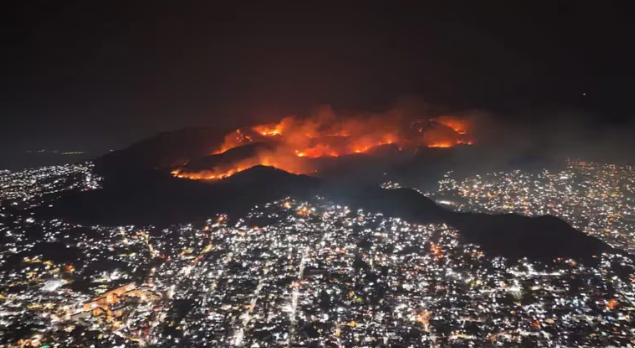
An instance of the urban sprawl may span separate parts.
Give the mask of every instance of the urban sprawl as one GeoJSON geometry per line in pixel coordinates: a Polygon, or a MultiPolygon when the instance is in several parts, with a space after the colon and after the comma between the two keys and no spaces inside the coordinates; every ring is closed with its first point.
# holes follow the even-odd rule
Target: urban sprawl
{"type": "MultiPolygon", "coordinates": [[[[68,190],[97,190],[102,184],[89,163],[31,169],[20,172],[0,171],[0,328],[0,347],[489,347],[635,347],[635,264],[629,254],[611,253],[599,254],[593,266],[571,259],[557,259],[548,264],[524,259],[513,261],[485,254],[477,245],[460,243],[458,232],[445,224],[420,225],[371,211],[353,210],[318,197],[306,202],[288,198],[257,207],[242,218],[216,214],[204,222],[159,228],[152,226],[91,226],[74,224],[57,219],[47,220],[16,212],[44,204],[55,204],[56,194],[68,190]]],[[[483,174],[459,179],[449,172],[428,196],[450,210],[496,213],[512,212],[532,216],[548,214],[558,216],[576,228],[630,253],[635,252],[634,168],[570,160],[563,171],[532,173],[516,171],[483,174]]],[[[385,189],[399,186],[394,183],[386,183],[385,189]]]]}

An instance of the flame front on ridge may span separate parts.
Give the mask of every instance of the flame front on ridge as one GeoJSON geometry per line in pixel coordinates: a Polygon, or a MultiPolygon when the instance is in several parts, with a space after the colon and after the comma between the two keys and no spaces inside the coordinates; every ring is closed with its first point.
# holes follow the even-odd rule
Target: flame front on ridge
{"type": "Polygon", "coordinates": [[[226,178],[257,165],[271,166],[293,173],[309,173],[313,171],[305,165],[308,159],[327,157],[334,157],[367,153],[379,146],[393,144],[401,150],[415,149],[420,147],[449,148],[460,144],[469,145],[475,143],[468,133],[468,122],[460,118],[449,116],[443,116],[427,120],[406,123],[398,117],[383,116],[379,117],[356,117],[339,119],[332,114],[327,113],[303,119],[292,116],[283,118],[279,123],[258,125],[251,127],[238,129],[226,135],[222,144],[213,154],[222,154],[232,149],[252,143],[268,142],[277,144],[274,149],[261,150],[251,157],[227,164],[219,165],[211,169],[192,171],[182,167],[171,172],[176,177],[200,180],[214,180],[226,178]]]}

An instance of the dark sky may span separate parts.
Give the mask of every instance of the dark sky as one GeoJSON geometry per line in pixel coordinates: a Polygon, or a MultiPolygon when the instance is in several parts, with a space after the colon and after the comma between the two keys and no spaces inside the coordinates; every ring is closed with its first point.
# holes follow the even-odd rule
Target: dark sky
{"type": "Polygon", "coordinates": [[[436,5],[421,5],[397,8],[394,2],[348,2],[327,8],[324,2],[296,1],[282,6],[265,1],[228,6],[221,1],[17,1],[16,8],[5,8],[0,89],[0,145],[3,152],[43,148],[98,152],[121,147],[158,132],[190,126],[228,126],[255,119],[264,119],[304,112],[322,103],[345,109],[384,110],[406,96],[454,109],[475,108],[489,110],[502,118],[516,117],[518,111],[557,107],[575,108],[592,114],[599,125],[629,123],[635,109],[635,55],[633,9],[627,2],[591,1],[536,1],[466,2],[435,1],[436,5]]]}

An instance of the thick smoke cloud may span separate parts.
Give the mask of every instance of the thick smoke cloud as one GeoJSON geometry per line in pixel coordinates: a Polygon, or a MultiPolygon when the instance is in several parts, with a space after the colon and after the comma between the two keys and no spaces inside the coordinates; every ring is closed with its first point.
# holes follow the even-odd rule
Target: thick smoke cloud
{"type": "Polygon", "coordinates": [[[480,146],[491,155],[506,159],[534,157],[557,162],[567,158],[577,158],[608,163],[635,163],[635,154],[632,150],[635,146],[635,139],[630,135],[635,128],[635,124],[607,124],[599,121],[601,116],[576,110],[552,109],[542,109],[503,115],[477,113],[474,132],[480,146]]]}
{"type": "Polygon", "coordinates": [[[415,153],[421,148],[448,148],[460,145],[470,145],[474,143],[470,128],[473,121],[466,116],[461,117],[445,114],[438,115],[426,110],[426,104],[410,102],[402,103],[384,113],[369,113],[333,110],[330,106],[322,106],[313,113],[305,117],[293,115],[282,118],[279,122],[255,125],[238,129],[226,135],[223,142],[213,154],[223,158],[218,165],[213,160],[210,168],[182,168],[174,171],[175,175],[192,179],[221,179],[257,165],[271,166],[291,172],[309,174],[316,170],[306,159],[329,158],[370,153],[384,146],[394,146],[400,151],[415,153]],[[238,156],[232,150],[259,143],[266,143],[271,145],[257,148],[252,152],[238,156]]]}
{"type": "Polygon", "coordinates": [[[578,158],[606,162],[631,163],[633,158],[630,149],[634,148],[635,141],[626,135],[628,128],[606,127],[598,128],[595,123],[597,116],[571,110],[534,110],[511,113],[496,113],[483,110],[447,110],[413,99],[408,99],[383,112],[369,112],[335,109],[325,104],[307,114],[286,116],[276,122],[252,125],[229,132],[212,153],[220,158],[203,169],[199,166],[185,166],[174,171],[177,176],[193,179],[221,179],[257,165],[271,166],[298,174],[330,176],[336,166],[344,176],[348,171],[357,173],[361,171],[394,174],[396,179],[408,181],[415,185],[425,181],[432,182],[445,171],[474,173],[513,169],[555,169],[567,158],[578,158]],[[340,161],[336,159],[364,154],[371,158],[361,167],[356,164],[362,160],[340,161]],[[233,150],[265,142],[268,146],[253,147],[251,152],[239,152],[233,150]],[[378,155],[387,153],[383,148],[392,149],[386,157],[378,155]]]}

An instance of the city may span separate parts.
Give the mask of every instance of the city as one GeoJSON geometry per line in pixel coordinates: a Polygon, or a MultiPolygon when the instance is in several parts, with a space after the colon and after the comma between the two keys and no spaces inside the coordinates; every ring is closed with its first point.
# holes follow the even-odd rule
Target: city
{"type": "MultiPolygon", "coordinates": [[[[100,178],[92,174],[90,163],[2,173],[3,196],[0,263],[0,325],[9,329],[0,332],[0,341],[6,347],[179,347],[282,347],[333,347],[430,346],[434,347],[557,346],[602,347],[635,345],[631,315],[635,308],[635,262],[624,254],[604,253],[591,265],[564,258],[546,264],[525,259],[515,262],[485,254],[475,245],[459,243],[458,233],[445,224],[418,225],[370,211],[353,210],[318,197],[306,203],[289,198],[256,207],[242,219],[219,214],[200,224],[183,224],[162,228],[151,226],[82,226],[57,220],[41,221],[15,213],[16,204],[26,207],[55,202],[49,198],[59,191],[99,189],[100,178]]],[[[572,161],[563,173],[533,175],[520,172],[500,173],[456,181],[448,175],[431,196],[456,209],[537,214],[556,213],[587,232],[627,249],[632,226],[626,221],[632,209],[628,203],[633,178],[631,169],[572,161]],[[543,194],[527,194],[530,189],[542,189],[543,194]],[[580,194],[581,187],[593,193],[580,194]]]]}
{"type": "Polygon", "coordinates": [[[439,204],[457,211],[468,211],[494,213],[515,213],[528,216],[547,215],[557,216],[568,222],[575,228],[600,239],[614,247],[625,250],[631,253],[635,252],[635,167],[603,164],[579,160],[567,160],[565,169],[557,172],[543,171],[539,173],[532,173],[518,170],[507,172],[491,173],[463,178],[455,178],[452,173],[446,174],[444,179],[440,181],[437,191],[425,193],[429,197],[435,199],[439,204]]]}
{"type": "Polygon", "coordinates": [[[561,1],[447,2],[326,2],[136,1],[7,1],[6,39],[2,55],[0,151],[0,348],[450,348],[565,348],[635,347],[635,99],[633,95],[635,49],[633,44],[635,1],[561,1]]]}

